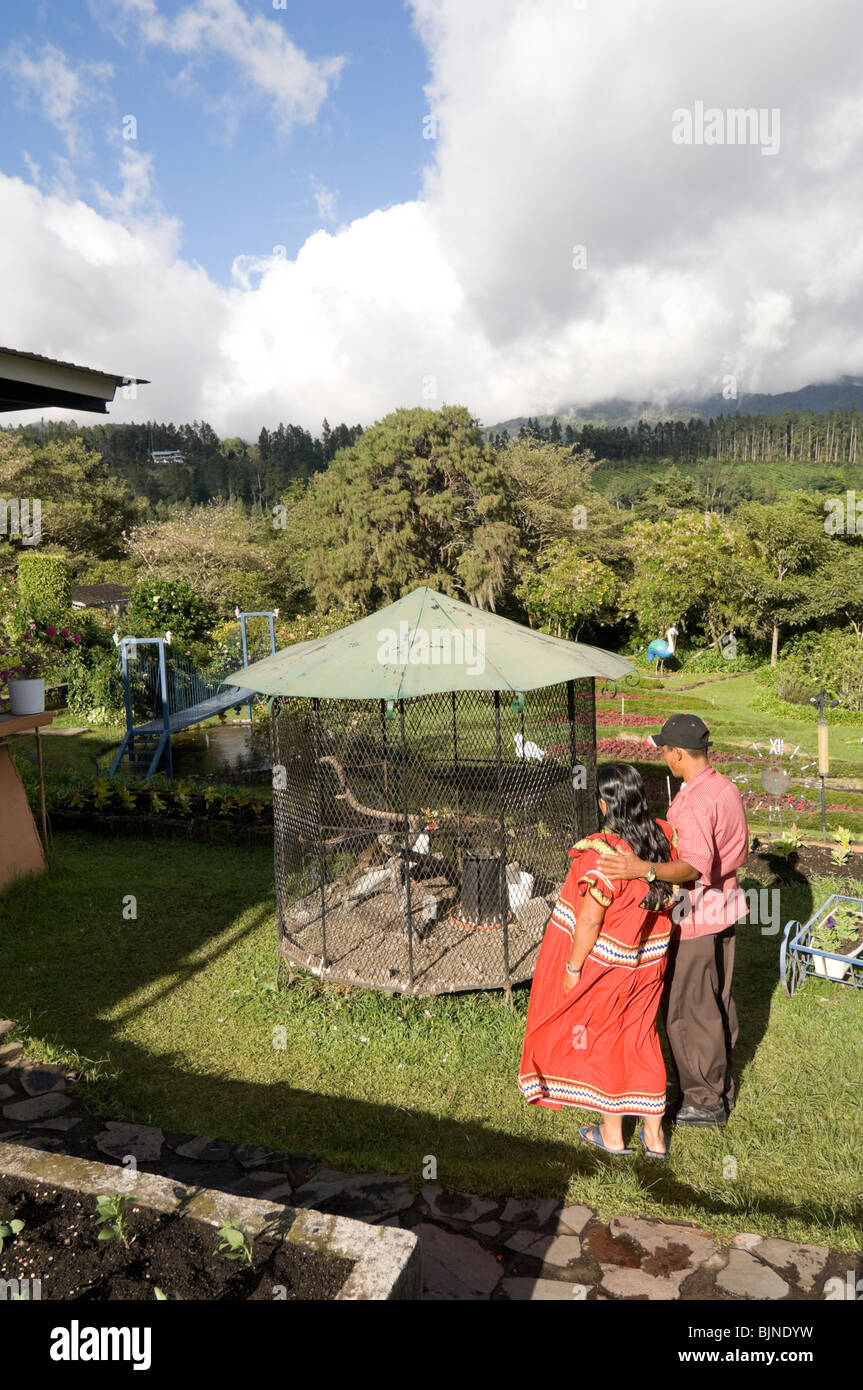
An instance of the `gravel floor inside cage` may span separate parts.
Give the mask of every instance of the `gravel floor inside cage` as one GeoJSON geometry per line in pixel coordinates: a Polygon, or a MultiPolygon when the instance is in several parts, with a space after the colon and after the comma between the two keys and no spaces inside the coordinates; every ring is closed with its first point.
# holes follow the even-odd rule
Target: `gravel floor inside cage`
{"type": "MultiPolygon", "coordinates": [[[[348,897],[348,890],[340,883],[329,884],[325,891],[326,967],[322,967],[321,894],[319,889],[294,902],[283,917],[281,951],[289,966],[312,971],[321,978],[348,984],[419,995],[503,987],[508,983],[504,957],[503,930],[500,926],[467,928],[450,921],[451,912],[458,916],[460,906],[454,889],[436,891],[437,919],[431,923],[423,920],[423,899],[429,900],[429,880],[412,883],[413,961],[413,987],[408,976],[407,921],[391,893],[383,892],[361,903],[348,897]]],[[[559,885],[548,885],[548,892],[519,906],[508,926],[509,984],[519,984],[532,978],[544,930],[555,903],[559,885]]]]}

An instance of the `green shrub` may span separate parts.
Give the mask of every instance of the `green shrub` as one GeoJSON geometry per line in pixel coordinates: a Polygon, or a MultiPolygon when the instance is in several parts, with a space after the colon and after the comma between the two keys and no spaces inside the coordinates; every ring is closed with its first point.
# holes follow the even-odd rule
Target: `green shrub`
{"type": "Polygon", "coordinates": [[[20,554],[17,566],[19,611],[24,616],[33,618],[39,623],[61,623],[68,620],[71,610],[71,583],[67,561],[63,556],[37,551],[20,554]]]}
{"type": "Polygon", "coordinates": [[[125,719],[122,681],[115,649],[107,652],[97,647],[84,652],[80,660],[70,665],[66,672],[67,690],[67,706],[70,712],[88,717],[94,714],[100,723],[122,723],[125,719]]]}
{"type": "Polygon", "coordinates": [[[140,581],[132,588],[124,625],[129,633],[138,637],[157,637],[168,631],[180,642],[188,643],[207,639],[215,621],[215,613],[199,592],[186,581],[149,578],[140,581]]]}
{"type": "MultiPolygon", "coordinates": [[[[807,632],[784,644],[776,668],[768,669],[771,692],[780,700],[801,708],[796,711],[797,717],[804,717],[802,709],[812,710],[812,717],[817,718],[817,712],[809,702],[823,686],[831,699],[838,699],[842,710],[859,714],[863,711],[863,639],[850,629],[830,629],[820,632],[807,632]]],[[[827,717],[834,721],[840,711],[831,710],[827,717]]]]}
{"type": "Polygon", "coordinates": [[[692,674],[707,673],[735,673],[757,669],[763,662],[765,658],[750,651],[744,639],[736,638],[737,655],[733,658],[728,657],[707,644],[691,643],[677,653],[685,671],[692,674]]]}

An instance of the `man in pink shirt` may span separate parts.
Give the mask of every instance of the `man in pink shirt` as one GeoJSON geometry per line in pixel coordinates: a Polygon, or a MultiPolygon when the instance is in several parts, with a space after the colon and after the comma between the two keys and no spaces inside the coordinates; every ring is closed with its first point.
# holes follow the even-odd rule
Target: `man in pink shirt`
{"type": "Polygon", "coordinates": [[[678,1125],[723,1126],[735,1102],[730,1058],[739,1033],[732,988],[736,922],[747,914],[747,905],[735,873],[748,860],[748,828],[741,796],[737,787],[708,762],[709,729],[697,715],[676,714],[648,741],[661,750],[669,770],[684,783],[670,805],[666,820],[678,831],[677,861],[649,865],[633,854],[610,856],[604,868],[610,879],[657,878],[667,883],[688,884],[672,915],[680,930],[671,934],[662,1004],[665,1024],[682,1098],[675,1118],[678,1125]]]}

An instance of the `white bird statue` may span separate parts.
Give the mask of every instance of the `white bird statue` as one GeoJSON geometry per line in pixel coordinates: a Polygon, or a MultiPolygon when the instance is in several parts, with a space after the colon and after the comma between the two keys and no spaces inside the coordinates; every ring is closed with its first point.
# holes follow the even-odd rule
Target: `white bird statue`
{"type": "Polygon", "coordinates": [[[541,749],[535,742],[529,741],[525,742],[522,734],[518,733],[513,735],[517,757],[521,759],[543,760],[546,755],[546,751],[541,749]]]}
{"type": "Polygon", "coordinates": [[[665,640],[661,639],[656,639],[650,643],[647,650],[648,656],[648,664],[652,664],[655,659],[657,662],[657,673],[660,675],[664,674],[664,660],[674,655],[678,630],[672,625],[667,631],[665,640]]]}

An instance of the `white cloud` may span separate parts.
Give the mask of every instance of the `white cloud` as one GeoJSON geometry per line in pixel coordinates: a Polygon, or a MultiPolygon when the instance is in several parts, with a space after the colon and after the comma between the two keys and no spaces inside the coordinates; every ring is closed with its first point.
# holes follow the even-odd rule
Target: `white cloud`
{"type": "Polygon", "coordinates": [[[2,67],[10,74],[20,100],[37,103],[45,118],[60,132],[70,156],[77,159],[83,152],[84,145],[80,118],[84,110],[104,100],[106,95],[106,85],[114,71],[109,63],[81,62],[74,66],[63,51],[54,44],[46,43],[37,51],[20,43],[13,43],[2,55],[2,67]]]}
{"type": "MultiPolygon", "coordinates": [[[[548,0],[412,0],[432,71],[426,102],[440,124],[436,145],[417,134],[417,158],[433,156],[420,197],[310,237],[296,257],[239,255],[228,289],[179,257],[179,226],[151,203],[149,164],[127,160],[122,194],[97,193],[98,212],[68,194],[45,194],[15,179],[0,182],[7,215],[0,225],[5,335],[12,344],[153,379],[137,402],[116,404],[112,418],[208,418],[219,431],[255,436],[261,424],[289,420],[317,429],[322,418],[367,423],[399,405],[463,403],[486,422],[619,396],[641,401],[718,391],[724,374],[735,373],[741,395],[790,389],[863,369],[863,256],[858,235],[863,199],[855,152],[863,139],[858,58],[863,19],[856,0],[828,0],[818,11],[803,0],[736,0],[694,13],[688,0],[647,7],[639,0],[583,9],[548,0]],[[707,106],[781,109],[782,149],[768,160],[754,147],[682,147],[671,142],[672,112],[702,99],[707,106]],[[587,245],[587,269],[573,269],[573,246],[587,245]]],[[[194,35],[209,51],[236,19],[234,0],[184,8],[168,21],[150,0],[125,0],[153,39],[190,53],[194,35]]]]}
{"type": "Polygon", "coordinates": [[[341,56],[312,60],[295,45],[286,30],[287,16],[277,18],[248,13],[237,0],[197,0],[180,8],[173,18],[167,18],[155,0],[107,0],[103,0],[96,13],[106,14],[117,37],[125,37],[132,26],[148,44],[167,47],[172,52],[190,57],[187,73],[215,54],[231,61],[240,77],[270,101],[281,129],[314,121],[332,85],[336,83],[346,60],[341,56]]]}

